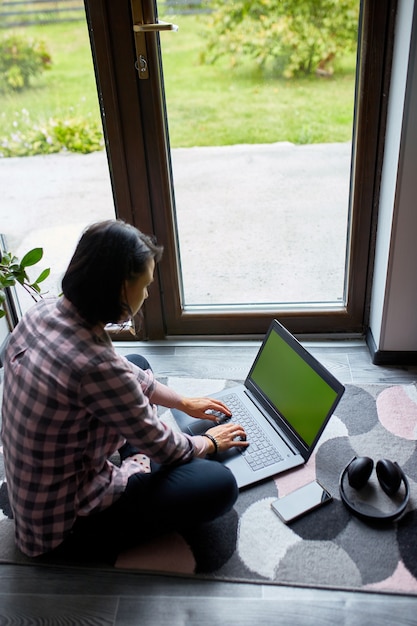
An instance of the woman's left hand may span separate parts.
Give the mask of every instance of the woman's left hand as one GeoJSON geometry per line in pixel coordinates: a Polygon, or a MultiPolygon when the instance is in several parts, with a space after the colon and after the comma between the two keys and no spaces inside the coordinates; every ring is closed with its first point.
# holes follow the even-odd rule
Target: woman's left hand
{"type": "Polygon", "coordinates": [[[232,414],[229,408],[222,402],[218,400],[206,397],[192,398],[186,397],[188,398],[182,398],[181,406],[176,407],[192,417],[202,419],[207,419],[216,423],[219,421],[219,416],[211,413],[206,411],[211,411],[218,412],[225,415],[228,419],[232,414]]]}

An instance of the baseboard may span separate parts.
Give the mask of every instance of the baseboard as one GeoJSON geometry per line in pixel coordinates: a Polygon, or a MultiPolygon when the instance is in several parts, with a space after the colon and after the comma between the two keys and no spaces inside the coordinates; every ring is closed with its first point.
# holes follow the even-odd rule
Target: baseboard
{"type": "Polygon", "coordinates": [[[410,366],[417,365],[417,351],[407,351],[385,350],[381,350],[377,349],[374,339],[370,330],[368,329],[366,336],[366,342],[374,365],[410,366]]]}

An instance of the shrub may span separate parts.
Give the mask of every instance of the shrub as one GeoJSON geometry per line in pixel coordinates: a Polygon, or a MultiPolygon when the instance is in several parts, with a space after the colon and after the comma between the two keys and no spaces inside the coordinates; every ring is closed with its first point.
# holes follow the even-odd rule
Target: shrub
{"type": "Polygon", "coordinates": [[[83,153],[88,153],[103,149],[104,143],[102,132],[100,127],[96,124],[83,119],[72,118],[64,120],[55,120],[53,123],[53,132],[56,139],[62,147],[72,152],[83,153]]]}
{"type": "Polygon", "coordinates": [[[4,90],[21,90],[28,87],[31,78],[41,73],[50,67],[52,62],[51,57],[44,42],[33,40],[14,34],[9,34],[2,38],[0,42],[0,88],[4,90]]]}
{"type": "Polygon", "coordinates": [[[98,123],[89,118],[71,117],[65,119],[53,118],[43,123],[33,123],[27,110],[23,109],[20,113],[16,113],[13,123],[13,129],[9,136],[0,139],[0,157],[31,156],[41,154],[51,154],[67,150],[84,154],[104,149],[104,142],[102,130],[98,123]]]}
{"type": "Polygon", "coordinates": [[[333,61],[337,55],[352,51],[357,43],[359,0],[235,0],[232,5],[222,0],[212,0],[211,27],[209,31],[208,48],[203,60],[213,62],[221,56],[226,55],[230,57],[232,65],[237,65],[245,58],[252,58],[259,66],[264,67],[268,64],[276,71],[288,78],[299,75],[312,73],[331,74],[333,61]]]}

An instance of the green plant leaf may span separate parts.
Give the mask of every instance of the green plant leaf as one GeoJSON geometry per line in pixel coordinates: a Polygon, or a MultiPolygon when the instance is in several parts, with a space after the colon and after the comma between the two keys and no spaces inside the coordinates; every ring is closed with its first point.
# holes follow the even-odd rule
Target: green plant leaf
{"type": "Polygon", "coordinates": [[[45,268],[47,269],[43,270],[36,280],[33,282],[37,283],[40,283],[44,281],[50,274],[50,268],[45,268]]]}
{"type": "Polygon", "coordinates": [[[0,265],[0,318],[5,316],[4,308],[5,296],[4,289],[13,286],[18,282],[27,291],[28,291],[35,301],[42,297],[41,290],[39,284],[49,276],[50,272],[49,268],[43,270],[35,281],[31,282],[26,272],[25,268],[37,264],[43,256],[43,248],[34,248],[24,255],[21,261],[10,253],[3,253],[0,265]]]}
{"type": "Polygon", "coordinates": [[[26,282],[28,282],[28,277],[26,273],[23,268],[15,268],[11,273],[12,277],[18,282],[22,285],[26,282]]]}
{"type": "Polygon", "coordinates": [[[11,253],[7,252],[3,252],[0,257],[0,264],[6,266],[10,265],[11,261],[12,261],[12,257],[11,253]]]}
{"type": "Polygon", "coordinates": [[[1,277],[1,287],[4,288],[11,287],[15,285],[16,279],[13,277],[7,276],[3,276],[5,277],[1,277]]]}
{"type": "Polygon", "coordinates": [[[34,265],[40,261],[43,255],[43,249],[41,248],[36,248],[29,251],[29,252],[25,254],[20,263],[21,267],[26,267],[34,265]]]}

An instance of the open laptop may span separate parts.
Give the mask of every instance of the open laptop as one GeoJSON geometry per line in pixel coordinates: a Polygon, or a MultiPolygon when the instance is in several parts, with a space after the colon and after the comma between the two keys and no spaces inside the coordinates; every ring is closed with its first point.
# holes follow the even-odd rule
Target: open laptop
{"type": "MultiPolygon", "coordinates": [[[[244,383],[210,395],[223,401],[233,412],[231,421],[239,423],[245,428],[250,445],[244,449],[234,449],[218,454],[216,458],[231,469],[240,488],[245,487],[305,463],[309,458],[321,434],[344,393],[344,386],[297,341],[277,320],[273,320],[244,383]],[[235,402],[242,404],[247,416],[241,416],[235,402]],[[260,443],[255,442],[260,435],[260,443]]],[[[182,427],[184,431],[195,436],[216,425],[210,421],[194,419],[182,427]]]]}

